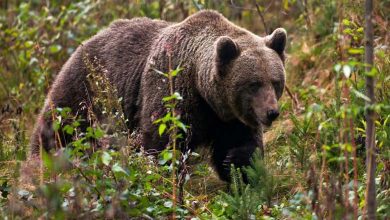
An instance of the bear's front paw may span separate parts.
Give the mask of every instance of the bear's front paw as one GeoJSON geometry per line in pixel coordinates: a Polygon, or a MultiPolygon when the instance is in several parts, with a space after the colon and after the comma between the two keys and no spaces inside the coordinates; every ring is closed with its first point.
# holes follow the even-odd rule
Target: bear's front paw
{"type": "MultiPolygon", "coordinates": [[[[251,165],[250,164],[250,159],[255,149],[255,147],[239,147],[241,148],[236,148],[229,150],[222,164],[223,164],[223,176],[225,176],[228,182],[230,179],[231,165],[233,164],[235,168],[240,168],[251,165]]],[[[243,181],[246,183],[248,182],[245,173],[242,172],[243,181]]]]}

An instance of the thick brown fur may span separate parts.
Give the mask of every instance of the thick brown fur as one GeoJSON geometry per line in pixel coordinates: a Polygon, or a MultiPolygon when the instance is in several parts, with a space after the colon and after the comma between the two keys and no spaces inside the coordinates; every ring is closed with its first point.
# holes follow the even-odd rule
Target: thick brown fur
{"type": "MultiPolygon", "coordinates": [[[[116,21],[107,28],[81,45],[66,63],[57,77],[49,93],[32,138],[32,153],[38,153],[40,145],[47,151],[51,150],[56,144],[51,117],[46,114],[53,107],[70,107],[73,113],[85,118],[87,113],[82,103],[89,103],[93,95],[89,88],[86,78],[88,71],[83,56],[98,60],[107,72],[107,76],[118,92],[118,98],[122,97],[122,105],[129,130],[139,129],[142,135],[142,144],[146,150],[163,150],[168,142],[167,137],[160,137],[153,121],[164,114],[163,98],[169,94],[168,85],[164,77],[156,73],[156,69],[167,73],[171,57],[171,67],[175,68],[180,64],[183,70],[174,80],[175,88],[184,98],[178,105],[178,110],[184,123],[190,126],[187,136],[181,146],[192,150],[199,146],[210,146],[213,153],[212,159],[217,172],[222,180],[229,180],[229,170],[231,162],[238,167],[248,165],[250,157],[256,148],[263,149],[262,134],[262,124],[270,125],[278,114],[277,100],[281,97],[284,86],[284,49],[286,42],[286,32],[282,29],[276,29],[273,34],[263,38],[233,24],[215,11],[201,11],[178,23],[173,23],[145,18],[116,21]]],[[[66,144],[66,137],[60,136],[61,141],[66,144]]]]}

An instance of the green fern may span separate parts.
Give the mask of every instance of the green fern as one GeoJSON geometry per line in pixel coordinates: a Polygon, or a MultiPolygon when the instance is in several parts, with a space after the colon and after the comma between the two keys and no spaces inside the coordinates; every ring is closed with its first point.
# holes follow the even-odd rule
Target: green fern
{"type": "Polygon", "coordinates": [[[230,187],[230,194],[222,192],[222,196],[223,200],[227,203],[229,208],[226,211],[228,216],[233,219],[255,219],[256,214],[258,207],[261,203],[257,193],[249,185],[245,185],[243,181],[241,170],[239,168],[235,168],[232,164],[231,171],[231,175],[232,181],[230,187]]]}
{"type": "Polygon", "coordinates": [[[222,198],[227,204],[226,215],[233,219],[256,219],[261,213],[261,207],[265,202],[269,208],[271,206],[271,202],[278,186],[278,181],[267,169],[259,152],[255,152],[251,160],[251,166],[245,167],[242,169],[248,178],[249,183],[247,186],[243,181],[242,173],[240,168],[235,168],[232,164],[231,171],[231,176],[230,193],[222,193],[222,198]]]}
{"type": "Polygon", "coordinates": [[[246,173],[248,180],[249,184],[258,195],[262,202],[266,202],[269,208],[271,206],[272,198],[276,195],[276,191],[279,185],[278,179],[274,176],[272,174],[267,168],[260,154],[257,150],[252,157],[251,162],[251,166],[244,168],[244,172],[246,173]]]}

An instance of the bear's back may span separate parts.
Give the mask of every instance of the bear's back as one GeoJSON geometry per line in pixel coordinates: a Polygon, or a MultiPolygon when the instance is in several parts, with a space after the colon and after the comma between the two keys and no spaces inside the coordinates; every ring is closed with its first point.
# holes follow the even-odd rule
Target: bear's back
{"type": "Polygon", "coordinates": [[[91,73],[98,74],[104,74],[110,81],[117,92],[118,97],[124,100],[122,107],[126,117],[129,118],[129,127],[133,126],[135,122],[135,115],[137,111],[137,104],[139,97],[140,80],[152,46],[157,37],[162,29],[170,25],[168,22],[146,18],[135,18],[131,19],[120,19],[113,22],[106,28],[82,43],[62,68],[53,85],[49,95],[51,100],[56,106],[63,107],[70,107],[74,112],[78,112],[80,103],[90,102],[88,94],[93,94],[93,91],[86,91],[86,87],[81,85],[88,85],[86,76],[91,73]]]}
{"type": "Polygon", "coordinates": [[[140,98],[140,81],[146,64],[155,40],[157,40],[159,35],[162,30],[170,25],[167,21],[155,20],[147,18],[134,18],[132,19],[121,19],[113,22],[106,30],[107,33],[103,33],[104,38],[104,42],[102,46],[98,48],[100,51],[97,53],[99,57],[98,60],[103,61],[103,65],[107,70],[108,76],[110,80],[115,86],[118,92],[118,96],[125,100],[122,105],[125,116],[128,120],[128,125],[131,130],[136,125],[138,119],[136,115],[139,109],[137,105],[140,98]]]}
{"type": "Polygon", "coordinates": [[[169,26],[169,23],[161,20],[154,20],[147,18],[134,18],[132,19],[120,19],[113,22],[109,26],[109,27],[103,30],[85,42],[81,47],[86,47],[88,53],[97,57],[100,61],[104,63],[106,68],[114,71],[118,69],[118,66],[128,63],[124,61],[133,61],[142,57],[148,56],[152,45],[154,41],[157,37],[161,29],[169,26]]]}

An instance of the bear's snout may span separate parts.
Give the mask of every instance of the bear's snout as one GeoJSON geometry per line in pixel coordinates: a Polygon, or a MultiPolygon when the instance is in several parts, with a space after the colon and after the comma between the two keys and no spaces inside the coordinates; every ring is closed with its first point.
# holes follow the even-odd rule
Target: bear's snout
{"type": "Polygon", "coordinates": [[[274,121],[279,115],[279,111],[274,109],[270,109],[272,110],[268,110],[267,113],[267,117],[269,121],[274,121]]]}

